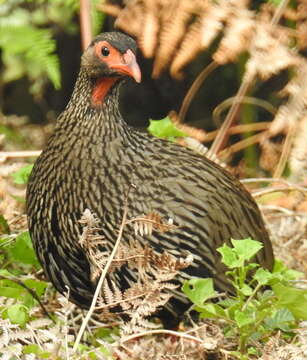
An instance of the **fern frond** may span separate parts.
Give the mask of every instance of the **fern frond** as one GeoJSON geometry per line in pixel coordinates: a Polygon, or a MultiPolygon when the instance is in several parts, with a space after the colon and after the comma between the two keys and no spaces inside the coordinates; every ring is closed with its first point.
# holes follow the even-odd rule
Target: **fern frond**
{"type": "MultiPolygon", "coordinates": [[[[5,60],[11,55],[20,60],[20,66],[23,66],[24,73],[29,75],[32,80],[37,80],[40,74],[46,74],[56,89],[60,88],[61,82],[59,64],[59,59],[55,53],[56,45],[55,41],[51,35],[51,31],[46,29],[39,29],[29,25],[21,25],[23,26],[14,25],[4,26],[0,23],[1,36],[0,39],[0,48],[2,49],[5,60]]],[[[5,63],[6,67],[9,69],[11,64],[5,63]]]]}

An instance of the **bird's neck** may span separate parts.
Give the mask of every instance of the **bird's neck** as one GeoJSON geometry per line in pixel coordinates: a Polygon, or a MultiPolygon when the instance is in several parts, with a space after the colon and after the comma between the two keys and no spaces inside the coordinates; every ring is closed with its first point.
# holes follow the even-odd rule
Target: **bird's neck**
{"type": "Polygon", "coordinates": [[[57,128],[63,130],[72,136],[85,137],[103,137],[107,136],[109,140],[115,137],[122,137],[127,130],[127,126],[122,117],[119,110],[119,89],[122,82],[117,78],[106,77],[98,80],[92,79],[85,72],[81,70],[77,79],[73,93],[69,102],[62,116],[58,119],[57,128]]]}

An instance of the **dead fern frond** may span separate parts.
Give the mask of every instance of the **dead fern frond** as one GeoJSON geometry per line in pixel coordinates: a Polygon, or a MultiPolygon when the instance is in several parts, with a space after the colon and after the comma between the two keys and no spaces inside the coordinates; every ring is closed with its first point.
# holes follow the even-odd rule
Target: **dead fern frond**
{"type": "Polygon", "coordinates": [[[277,165],[280,158],[281,152],[282,151],[280,143],[275,143],[271,141],[268,137],[264,137],[260,143],[261,152],[260,161],[260,167],[268,171],[273,172],[277,165]]]}
{"type": "MultiPolygon", "coordinates": [[[[270,134],[272,136],[279,134],[285,134],[286,138],[283,147],[282,153],[277,167],[274,172],[274,176],[278,177],[281,176],[287,161],[291,157],[291,153],[301,159],[302,154],[306,154],[306,142],[300,140],[303,133],[298,130],[304,127],[299,124],[303,121],[307,107],[307,62],[301,58],[300,64],[296,67],[295,72],[296,72],[293,78],[282,91],[283,94],[287,95],[288,99],[284,105],[280,106],[276,115],[269,128],[270,134]],[[292,152],[292,147],[295,142],[295,147],[292,152]],[[295,141],[296,137],[298,137],[298,141],[295,141]]],[[[294,159],[294,163],[290,161],[293,164],[298,164],[294,159]]],[[[298,162],[302,165],[304,164],[300,161],[298,162]]],[[[303,174],[300,170],[298,174],[303,174]]]]}
{"type": "Polygon", "coordinates": [[[298,45],[300,50],[306,50],[307,48],[307,4],[305,0],[298,0],[298,6],[296,14],[298,15],[297,24],[297,33],[298,45]]]}
{"type": "Polygon", "coordinates": [[[80,237],[79,242],[80,246],[84,249],[90,264],[91,268],[91,279],[94,281],[99,277],[102,270],[105,266],[107,262],[111,252],[107,250],[107,243],[104,238],[101,234],[101,230],[99,226],[99,221],[95,215],[91,213],[89,209],[86,209],[83,214],[79,222],[83,227],[83,231],[80,237]],[[103,251],[100,249],[106,249],[103,251]]]}
{"type": "Polygon", "coordinates": [[[156,53],[152,77],[157,78],[159,75],[171,61],[174,51],[183,37],[186,30],[186,26],[190,20],[193,14],[194,6],[194,1],[179,1],[177,0],[176,3],[177,6],[176,11],[171,13],[171,16],[167,16],[167,21],[162,22],[160,33],[160,42],[159,47],[156,53]]]}
{"type": "Polygon", "coordinates": [[[284,133],[291,127],[295,125],[297,121],[303,117],[305,109],[307,108],[307,61],[299,58],[296,60],[300,62],[295,70],[295,74],[291,81],[287,84],[281,93],[281,95],[285,95],[289,97],[288,102],[280,107],[270,127],[270,134],[273,136],[279,133],[284,133]]]}
{"type": "Polygon", "coordinates": [[[153,231],[154,230],[162,233],[173,230],[177,228],[173,223],[172,219],[169,218],[167,223],[163,222],[162,218],[159,214],[155,212],[152,212],[147,215],[141,216],[128,221],[127,224],[129,223],[133,223],[134,227],[135,235],[136,235],[140,234],[141,236],[146,235],[151,235],[153,231]]]}
{"type": "Polygon", "coordinates": [[[107,14],[113,17],[117,17],[119,16],[122,9],[120,6],[112,4],[104,3],[102,4],[98,4],[96,8],[107,14]]]}
{"type": "Polygon", "coordinates": [[[214,53],[213,58],[218,64],[223,64],[234,61],[237,56],[248,48],[250,43],[250,40],[252,36],[255,23],[254,20],[254,13],[246,8],[245,1],[239,2],[229,1],[230,4],[227,16],[227,20],[226,27],[224,31],[224,35],[222,39],[216,52],[214,53]]]}
{"type": "Polygon", "coordinates": [[[196,57],[196,55],[200,52],[201,48],[201,30],[203,26],[201,19],[197,19],[189,28],[187,32],[184,37],[179,50],[176,54],[176,56],[173,61],[170,68],[170,72],[173,77],[182,79],[183,75],[180,71],[183,67],[196,57]]]}
{"type": "Polygon", "coordinates": [[[145,57],[149,58],[153,57],[155,49],[157,45],[159,28],[160,26],[159,20],[160,6],[159,2],[156,0],[147,0],[144,4],[144,15],[143,13],[144,21],[144,26],[139,38],[139,44],[145,57]]]}
{"type": "Polygon", "coordinates": [[[289,38],[286,33],[281,27],[273,25],[270,23],[262,21],[257,21],[255,27],[255,32],[253,38],[252,36],[250,51],[250,58],[247,62],[246,67],[246,71],[244,75],[243,81],[249,81],[246,79],[252,79],[257,75],[264,80],[266,80],[272,76],[287,68],[290,68],[299,64],[299,61],[297,57],[289,48],[289,38]]]}
{"type": "MultiPolygon", "coordinates": [[[[128,326],[130,330],[143,329],[147,323],[146,318],[155,312],[168,301],[177,285],[170,283],[180,270],[190,265],[193,259],[192,255],[188,254],[186,258],[176,258],[172,255],[165,252],[159,254],[145,242],[144,246],[140,241],[132,240],[128,243],[124,241],[118,243],[116,250],[112,249],[113,258],[106,249],[106,244],[99,228],[99,220],[87,209],[80,220],[83,230],[79,243],[85,250],[91,265],[91,275],[93,279],[100,276],[99,282],[100,286],[95,292],[98,305],[94,308],[100,311],[106,319],[113,317],[111,311],[120,309],[132,319],[128,326]],[[118,269],[129,274],[127,278],[128,288],[123,291],[118,281],[118,269]],[[101,284],[102,274],[106,274],[106,266],[108,266],[108,275],[101,284]],[[124,269],[119,269],[124,266],[124,269]]],[[[177,227],[169,219],[167,223],[163,222],[161,217],[157,212],[152,212],[145,216],[126,221],[127,210],[125,206],[125,213],[118,237],[121,236],[124,226],[133,223],[137,235],[151,234],[152,231],[167,232],[177,227]]],[[[75,348],[80,340],[81,329],[73,348],[75,348]]],[[[82,332],[85,326],[82,322],[82,332]]],[[[87,313],[86,319],[90,318],[87,313]]]]}
{"type": "Polygon", "coordinates": [[[143,15],[143,7],[139,0],[133,0],[128,2],[127,6],[120,12],[116,20],[114,25],[132,36],[139,37],[142,32],[142,23],[140,20],[143,15]]]}
{"type": "Polygon", "coordinates": [[[111,272],[109,277],[105,282],[101,293],[99,299],[97,310],[103,313],[103,317],[109,317],[110,311],[116,308],[116,312],[125,313],[131,319],[129,323],[124,326],[124,332],[132,333],[132,331],[141,330],[149,327],[146,318],[154,313],[161,307],[165,305],[172,295],[172,291],[176,289],[177,285],[170,283],[178,273],[182,269],[190,265],[193,259],[190,254],[185,258],[177,258],[165,252],[161,254],[156,253],[152,248],[147,245],[144,246],[136,241],[129,243],[129,245],[122,243],[118,250],[117,256],[113,261],[122,265],[126,262],[126,267],[124,271],[133,272],[137,277],[134,282],[129,281],[129,287],[123,292],[112,278],[116,279],[116,273],[111,272]]]}
{"type": "Polygon", "coordinates": [[[202,22],[201,41],[201,46],[203,50],[208,48],[212,42],[218,35],[222,30],[224,26],[223,22],[224,23],[228,17],[229,11],[230,10],[229,5],[229,0],[220,0],[219,4],[211,3],[206,10],[201,15],[200,13],[200,18],[202,22]]]}

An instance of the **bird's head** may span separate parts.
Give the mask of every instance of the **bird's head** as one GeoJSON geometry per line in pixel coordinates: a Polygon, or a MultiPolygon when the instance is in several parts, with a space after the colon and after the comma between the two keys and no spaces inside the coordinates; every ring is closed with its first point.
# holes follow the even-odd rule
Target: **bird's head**
{"type": "Polygon", "coordinates": [[[137,47],[135,41],[130,37],[122,33],[116,32],[108,32],[99,35],[93,40],[82,56],[81,66],[92,79],[107,78],[119,78],[127,76],[133,78],[138,84],[141,80],[141,72],[138,64],[136,60],[136,51],[137,47]]]}

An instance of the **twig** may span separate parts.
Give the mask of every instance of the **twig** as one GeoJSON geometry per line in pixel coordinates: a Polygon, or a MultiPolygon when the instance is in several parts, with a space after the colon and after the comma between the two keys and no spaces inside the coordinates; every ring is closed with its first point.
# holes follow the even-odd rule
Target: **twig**
{"type": "Polygon", "coordinates": [[[88,312],[86,316],[83,321],[74,344],[73,349],[74,353],[76,351],[79,344],[88,322],[89,322],[91,316],[95,309],[97,300],[101,290],[104,281],[111,264],[114,258],[121,240],[123,231],[126,221],[128,209],[127,201],[128,203],[129,190],[125,199],[124,210],[122,220],[117,238],[114,247],[106,264],[102,272],[94,294],[92,302],[88,312]]]}
{"type": "MultiPolygon", "coordinates": [[[[273,115],[275,115],[277,111],[277,109],[267,101],[253,97],[246,96],[242,99],[242,103],[255,105],[261,107],[265,109],[273,115]]],[[[233,104],[233,102],[237,100],[236,97],[231,97],[218,104],[215,108],[212,115],[213,117],[213,121],[218,125],[221,123],[220,118],[221,113],[227,108],[233,104]]],[[[249,124],[243,124],[246,125],[251,125],[249,124]]]]}
{"type": "Polygon", "coordinates": [[[204,343],[204,340],[201,339],[191,335],[185,334],[187,333],[182,333],[171,330],[166,330],[160,329],[162,330],[156,330],[146,331],[129,336],[121,340],[120,341],[120,345],[127,342],[135,339],[136,338],[142,337],[150,335],[164,334],[171,335],[190,340],[200,343],[204,343]]]}
{"type": "Polygon", "coordinates": [[[246,179],[241,179],[240,182],[242,183],[246,183],[265,182],[270,182],[274,183],[276,182],[284,184],[290,187],[295,187],[300,189],[301,190],[305,191],[306,188],[297,184],[294,184],[290,182],[285,179],[281,178],[248,178],[246,179]]]}
{"type": "MultiPolygon", "coordinates": [[[[229,130],[228,134],[231,135],[245,133],[243,132],[256,131],[267,130],[272,122],[258,122],[260,123],[242,124],[236,125],[231,127],[229,130]]],[[[204,135],[204,139],[203,142],[208,142],[214,140],[219,131],[220,130],[216,130],[208,132],[204,135]]]]}
{"type": "Polygon", "coordinates": [[[91,15],[91,1],[89,0],[80,0],[80,25],[81,35],[82,45],[82,49],[85,50],[90,43],[92,39],[91,15]]]}
{"type": "Polygon", "coordinates": [[[247,147],[257,143],[264,137],[266,132],[262,132],[257,134],[256,134],[240,141],[226,148],[222,151],[219,154],[219,158],[224,157],[222,158],[227,157],[233,153],[241,150],[247,147]]]}
{"type": "Polygon", "coordinates": [[[272,24],[275,25],[278,23],[287,6],[289,2],[289,0],[282,0],[279,4],[279,5],[271,21],[272,24]]]}
{"type": "Polygon", "coordinates": [[[233,122],[241,104],[245,95],[247,92],[250,86],[253,81],[253,79],[250,79],[243,81],[240,87],[233,103],[217,135],[210,149],[211,153],[216,154],[218,153],[224,140],[229,128],[233,122]]]}
{"type": "Polygon", "coordinates": [[[178,115],[179,121],[179,122],[183,122],[186,115],[188,109],[196,93],[199,89],[205,79],[211,72],[217,68],[218,64],[214,61],[212,61],[209,65],[205,67],[205,68],[197,77],[188,91],[184,99],[178,115]]]}
{"type": "Polygon", "coordinates": [[[2,152],[0,150],[0,161],[3,162],[7,160],[9,158],[16,158],[33,157],[37,157],[41,154],[41,150],[37,150],[39,151],[20,151],[2,152]]]}
{"type": "MultiPolygon", "coordinates": [[[[260,209],[264,210],[268,210],[277,211],[283,213],[284,215],[293,216],[297,215],[296,212],[293,211],[283,207],[275,205],[261,205],[261,204],[259,205],[260,209]]],[[[307,217],[307,214],[306,215],[307,217]]]]}
{"type": "Polygon", "coordinates": [[[295,126],[291,126],[288,131],[287,135],[282,148],[282,152],[278,163],[276,167],[274,172],[273,177],[279,178],[282,174],[284,170],[290,153],[294,138],[296,128],[295,126]]]}
{"type": "Polygon", "coordinates": [[[257,197],[261,197],[261,196],[276,192],[296,191],[298,191],[304,194],[307,194],[307,188],[299,187],[301,186],[289,186],[286,188],[267,188],[263,190],[257,191],[252,193],[252,196],[256,198],[257,197]]]}

